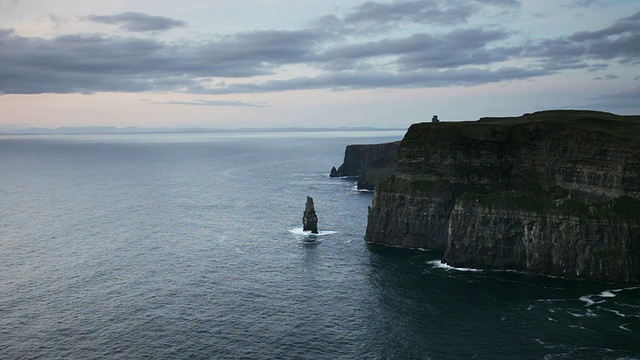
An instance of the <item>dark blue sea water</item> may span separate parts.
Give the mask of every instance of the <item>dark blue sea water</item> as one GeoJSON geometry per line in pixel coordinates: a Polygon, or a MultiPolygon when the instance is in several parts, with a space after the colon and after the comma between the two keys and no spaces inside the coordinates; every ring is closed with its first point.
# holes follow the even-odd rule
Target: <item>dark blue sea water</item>
{"type": "Polygon", "coordinates": [[[0,359],[172,359],[176,358],[209,359],[630,359],[640,358],[640,288],[629,285],[594,283],[507,272],[475,272],[445,268],[437,261],[442,254],[370,247],[362,241],[372,194],[355,191],[355,180],[329,178],[329,168],[341,164],[346,144],[384,142],[401,138],[401,133],[308,133],[92,135],[0,136],[0,359]],[[314,197],[321,233],[316,243],[307,243],[300,231],[306,195],[314,197]]]}

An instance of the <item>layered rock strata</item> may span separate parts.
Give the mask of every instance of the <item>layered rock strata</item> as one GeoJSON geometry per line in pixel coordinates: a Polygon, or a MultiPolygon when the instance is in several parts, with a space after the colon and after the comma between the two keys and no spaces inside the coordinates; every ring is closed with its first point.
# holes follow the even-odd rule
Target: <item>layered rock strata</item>
{"type": "Polygon", "coordinates": [[[397,152],[400,142],[390,142],[392,143],[359,145],[348,145],[345,150],[344,160],[342,165],[337,169],[333,167],[329,176],[336,177],[358,177],[358,188],[363,189],[374,190],[375,184],[389,177],[395,172],[397,152]]]}
{"type": "Polygon", "coordinates": [[[412,125],[398,148],[396,175],[378,184],[370,211],[365,241],[378,244],[445,251],[444,261],[453,266],[495,269],[511,269],[561,276],[625,282],[640,282],[640,118],[587,111],[548,111],[515,118],[489,118],[474,122],[426,123],[412,125]]]}

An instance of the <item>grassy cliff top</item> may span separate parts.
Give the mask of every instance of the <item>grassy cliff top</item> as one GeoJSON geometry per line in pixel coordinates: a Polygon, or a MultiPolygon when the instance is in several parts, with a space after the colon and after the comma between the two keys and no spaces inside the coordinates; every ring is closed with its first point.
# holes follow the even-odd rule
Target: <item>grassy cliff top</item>
{"type": "Polygon", "coordinates": [[[527,127],[537,124],[589,132],[597,133],[635,142],[640,142],[640,115],[623,116],[610,113],[584,110],[550,110],[532,113],[517,117],[487,117],[474,121],[445,121],[438,123],[425,122],[412,125],[405,136],[404,141],[424,141],[424,138],[437,139],[453,139],[465,137],[480,139],[493,139],[496,128],[508,128],[527,127]]]}
{"type": "Polygon", "coordinates": [[[502,125],[507,126],[511,125],[515,126],[531,123],[548,123],[561,125],[581,129],[600,132],[623,138],[635,140],[640,140],[640,115],[623,116],[604,112],[584,110],[550,110],[532,113],[517,117],[488,117],[482,118],[474,123],[502,125]]]}

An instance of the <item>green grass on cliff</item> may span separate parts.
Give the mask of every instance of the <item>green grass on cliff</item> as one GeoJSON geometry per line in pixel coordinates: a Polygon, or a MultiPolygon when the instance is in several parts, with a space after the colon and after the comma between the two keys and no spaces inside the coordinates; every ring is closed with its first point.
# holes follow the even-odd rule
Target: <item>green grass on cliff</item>
{"type": "MultiPolygon", "coordinates": [[[[419,143],[428,138],[431,142],[445,139],[449,142],[461,139],[471,139],[479,141],[508,141],[510,131],[503,131],[509,129],[524,128],[526,134],[538,124],[548,129],[565,130],[569,133],[573,132],[584,135],[590,134],[597,135],[613,136],[622,139],[640,142],[640,115],[624,116],[603,112],[580,110],[553,110],[538,112],[517,117],[488,117],[475,121],[428,123],[413,124],[405,136],[403,142],[408,143],[414,142],[419,143]]],[[[600,139],[604,141],[615,141],[615,139],[600,139]]]]}
{"type": "Polygon", "coordinates": [[[560,201],[569,198],[569,191],[558,187],[547,190],[544,190],[540,187],[535,187],[526,191],[502,190],[485,193],[468,192],[463,195],[462,200],[465,204],[476,204],[485,207],[493,207],[516,208],[539,213],[545,213],[557,208],[560,201]]]}
{"type": "MultiPolygon", "coordinates": [[[[479,206],[489,208],[523,210],[541,214],[549,214],[579,216],[586,219],[609,219],[616,218],[635,223],[640,222],[640,200],[627,196],[622,196],[611,200],[590,201],[580,200],[573,197],[571,191],[557,186],[546,190],[540,184],[532,184],[525,189],[501,189],[489,191],[485,188],[470,187],[461,197],[462,204],[468,206],[479,206]]],[[[449,180],[427,181],[418,181],[412,182],[401,180],[394,175],[377,184],[376,191],[404,194],[411,193],[418,194],[422,193],[426,195],[435,191],[452,189],[452,184],[449,180]]]]}
{"type": "Polygon", "coordinates": [[[634,222],[640,222],[640,200],[625,196],[609,200],[593,201],[585,201],[572,198],[570,191],[559,187],[555,187],[547,190],[536,188],[525,191],[504,190],[487,193],[466,192],[462,198],[463,204],[470,205],[479,205],[483,207],[507,209],[518,209],[543,214],[562,214],[578,216],[588,219],[596,219],[617,218],[634,222]]]}
{"type": "MultiPolygon", "coordinates": [[[[456,150],[468,143],[476,144],[485,141],[496,142],[500,145],[517,146],[521,143],[525,146],[536,141],[540,142],[543,136],[548,136],[555,141],[561,140],[567,137],[578,146],[589,146],[591,141],[594,146],[614,147],[618,144],[629,152],[634,162],[640,143],[640,115],[624,116],[603,112],[583,110],[553,110],[538,112],[517,117],[493,118],[483,118],[478,121],[429,123],[414,124],[404,137],[402,150],[411,155],[411,151],[422,152],[419,156],[430,156],[430,152],[442,148],[449,149],[452,143],[459,147],[456,150]]],[[[462,183],[453,185],[449,180],[410,182],[399,180],[395,176],[378,185],[376,189],[388,192],[427,192],[436,190],[455,189],[456,197],[463,191],[467,191],[461,199],[470,205],[475,204],[482,206],[525,210],[542,214],[547,213],[572,215],[592,219],[622,218],[640,224],[640,200],[626,196],[613,199],[585,200],[586,194],[577,199],[569,190],[558,187],[545,189],[535,175],[528,178],[523,174],[517,180],[518,186],[508,188],[498,183],[488,186],[470,183],[467,176],[467,181],[455,180],[462,183]]],[[[497,160],[489,163],[480,170],[498,174],[502,165],[497,160]],[[499,167],[494,170],[491,166],[499,167]]],[[[413,162],[407,162],[402,166],[411,167],[413,162]]],[[[479,152],[484,148],[478,146],[479,152]]]]}
{"type": "Polygon", "coordinates": [[[376,185],[376,190],[384,192],[405,192],[410,191],[425,192],[429,192],[437,190],[446,189],[451,187],[451,183],[449,180],[427,181],[420,181],[408,182],[397,179],[395,175],[393,175],[376,185]]]}
{"type": "Polygon", "coordinates": [[[532,123],[541,122],[565,126],[573,128],[593,131],[633,140],[640,140],[640,115],[623,116],[604,112],[584,110],[551,110],[547,111],[542,111],[524,115],[519,117],[490,117],[482,118],[475,123],[514,126],[532,123]]]}

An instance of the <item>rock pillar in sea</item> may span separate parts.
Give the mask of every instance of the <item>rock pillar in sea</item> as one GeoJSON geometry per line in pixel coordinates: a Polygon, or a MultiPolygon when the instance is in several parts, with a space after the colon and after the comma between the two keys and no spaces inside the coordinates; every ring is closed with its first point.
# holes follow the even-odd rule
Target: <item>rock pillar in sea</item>
{"type": "Polygon", "coordinates": [[[306,204],[304,213],[303,218],[303,231],[310,231],[315,234],[319,233],[318,232],[317,227],[317,216],[315,212],[313,199],[311,197],[307,196],[306,204]]]}

